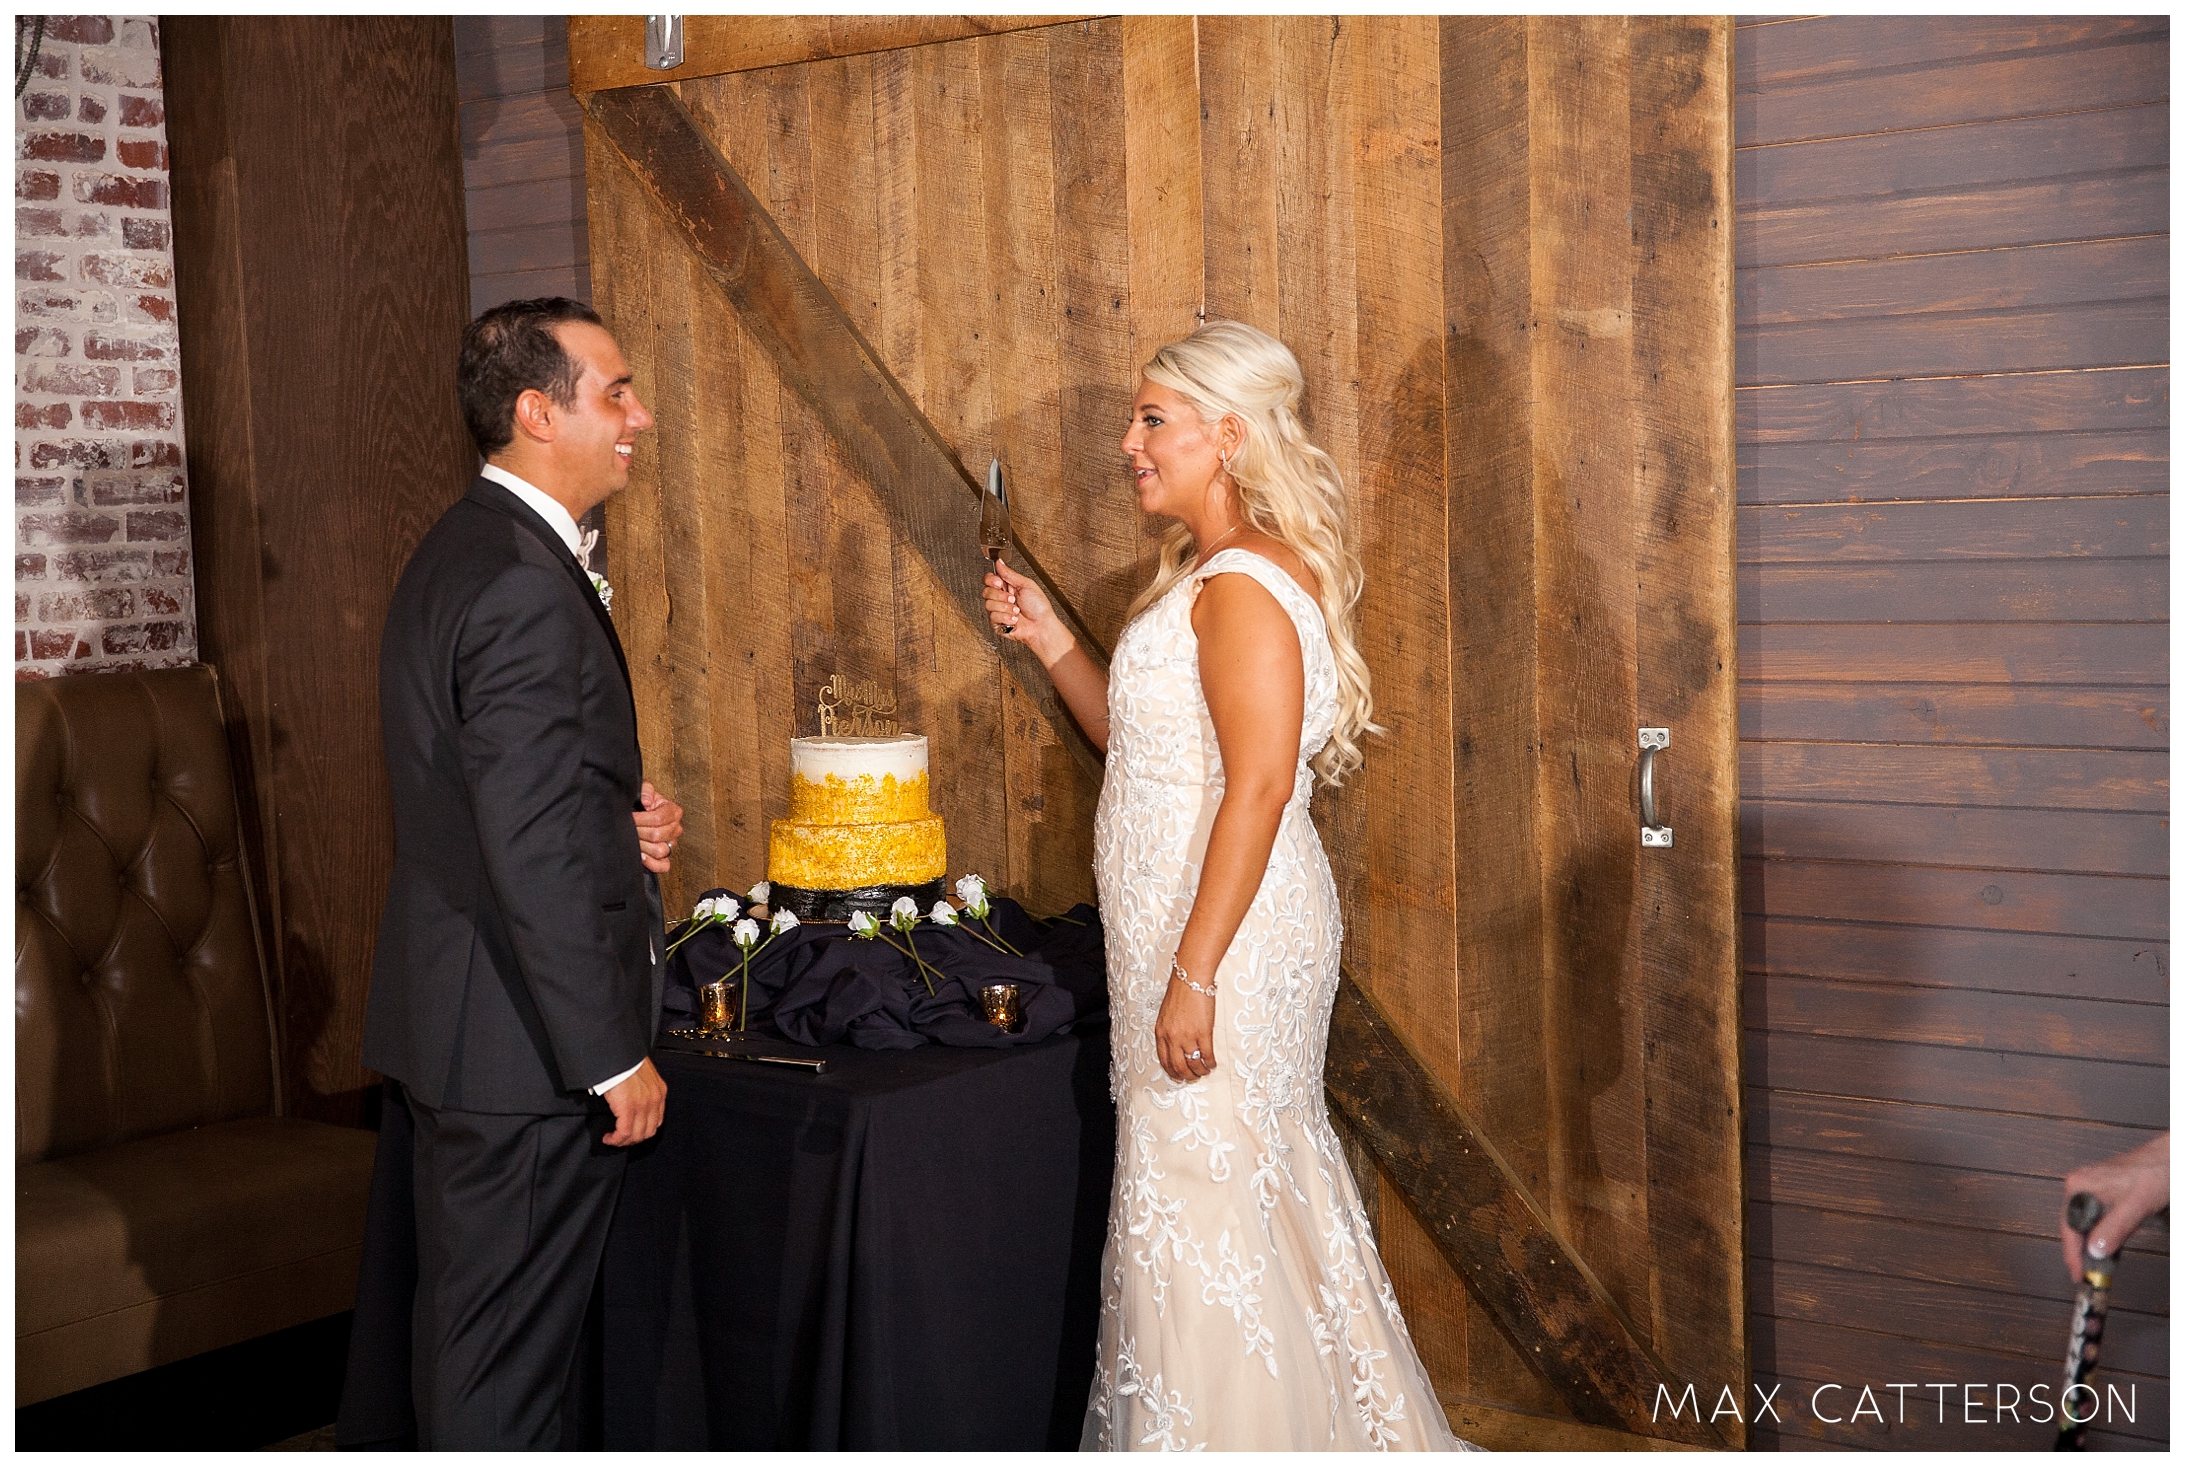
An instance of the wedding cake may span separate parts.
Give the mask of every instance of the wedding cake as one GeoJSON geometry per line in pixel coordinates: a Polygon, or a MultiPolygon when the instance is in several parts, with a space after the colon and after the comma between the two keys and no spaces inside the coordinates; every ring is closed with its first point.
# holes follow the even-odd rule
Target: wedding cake
{"type": "Polygon", "coordinates": [[[911,896],[924,911],[940,898],[947,863],[943,820],[930,812],[927,742],[922,735],[792,738],[791,816],[771,823],[767,874],[773,903],[809,920],[845,920],[857,909],[883,916],[898,897],[911,896]]]}

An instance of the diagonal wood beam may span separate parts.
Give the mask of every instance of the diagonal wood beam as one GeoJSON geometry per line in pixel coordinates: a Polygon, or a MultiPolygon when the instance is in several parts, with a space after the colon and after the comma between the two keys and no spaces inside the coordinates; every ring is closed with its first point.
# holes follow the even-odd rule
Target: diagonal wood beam
{"type": "MultiPolygon", "coordinates": [[[[673,224],[774,360],[784,379],[801,395],[874,488],[894,525],[927,563],[960,616],[981,636],[992,636],[979,594],[986,565],[976,544],[981,487],[882,362],[837,301],[669,87],[649,86],[598,90],[583,100],[587,112],[666,220],[673,224]]],[[[1020,537],[1010,561],[1041,584],[1083,648],[1104,665],[1108,652],[1020,537]]],[[[1043,667],[1020,643],[999,639],[996,650],[1022,687],[1038,701],[1047,683],[1043,667]]],[[[1066,715],[1058,720],[1072,756],[1098,781],[1102,761],[1066,715]]]]}
{"type": "Polygon", "coordinates": [[[1653,1389],[1672,1380],[1580,1257],[1563,1243],[1543,1209],[1458,1102],[1415,1054],[1363,988],[1345,972],[1331,1020],[1326,1081],[1329,1098],[1397,1188],[1443,1254],[1526,1361],[1581,1423],[1722,1449],[1728,1443],[1704,1420],[1653,1420],[1653,1389]]]}

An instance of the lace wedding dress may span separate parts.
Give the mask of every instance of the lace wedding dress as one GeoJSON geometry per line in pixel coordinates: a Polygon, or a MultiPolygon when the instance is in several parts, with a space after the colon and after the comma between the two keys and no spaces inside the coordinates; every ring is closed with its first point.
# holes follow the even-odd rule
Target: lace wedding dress
{"type": "Polygon", "coordinates": [[[1412,1346],[1324,1106],[1323,1069],[1343,931],[1332,874],[1307,811],[1314,781],[1306,760],[1324,745],[1336,722],[1336,671],[1318,604],[1265,557],[1232,548],[1181,581],[1125,630],[1110,673],[1108,765],[1096,820],[1096,863],[1114,1023],[1111,1089],[1117,1110],[1119,1148],[1102,1269],[1104,1288],[1097,1362],[1083,1440],[1084,1449],[1459,1449],[1412,1346]],[[1260,889],[1218,973],[1213,1073],[1180,1087],[1158,1066],[1153,1031],[1225,781],[1200,682],[1191,610],[1203,580],[1222,573],[1247,574],[1270,590],[1296,625],[1305,663],[1305,714],[1295,782],[1260,889]]]}

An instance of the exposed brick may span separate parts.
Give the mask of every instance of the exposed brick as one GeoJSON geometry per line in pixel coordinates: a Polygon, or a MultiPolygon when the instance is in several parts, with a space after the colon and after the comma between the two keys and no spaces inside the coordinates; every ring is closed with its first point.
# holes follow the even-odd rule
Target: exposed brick
{"type": "Polygon", "coordinates": [[[112,18],[103,16],[48,17],[45,34],[48,39],[78,45],[103,46],[113,42],[115,33],[112,18]]]}
{"type": "Polygon", "coordinates": [[[116,158],[123,166],[143,170],[165,172],[168,167],[167,145],[163,142],[149,139],[124,138],[116,143],[116,158]]]}
{"type": "Polygon", "coordinates": [[[150,568],[155,575],[181,577],[190,575],[192,564],[190,549],[185,546],[153,550],[150,568]]]}
{"type": "Polygon", "coordinates": [[[19,591],[16,594],[16,613],[15,620],[17,625],[21,626],[29,621],[32,602],[32,598],[26,593],[19,591]]]}
{"type": "Polygon", "coordinates": [[[83,211],[75,215],[70,233],[78,239],[111,239],[113,232],[111,216],[101,212],[83,211]]]}
{"type": "MultiPolygon", "coordinates": [[[[125,314],[130,321],[168,323],[174,319],[174,301],[168,297],[146,294],[137,294],[131,299],[125,314]]],[[[101,317],[103,321],[113,317],[101,317]]]]}
{"type": "Polygon", "coordinates": [[[39,619],[46,622],[73,622],[126,619],[138,615],[137,593],[129,587],[103,587],[46,595],[39,601],[39,619]]]}
{"type": "Polygon", "coordinates": [[[31,467],[35,469],[66,467],[89,469],[116,469],[126,467],[130,456],[126,445],[118,440],[77,440],[59,443],[41,441],[33,444],[31,450],[31,467]]]}
{"type": "Polygon", "coordinates": [[[50,172],[19,170],[16,179],[16,195],[19,199],[35,201],[42,200],[53,200],[59,198],[59,174],[50,172]]]}
{"type": "Polygon", "coordinates": [[[66,91],[32,91],[25,94],[21,100],[24,118],[33,121],[66,120],[70,111],[70,97],[66,91]]]}
{"type": "Polygon", "coordinates": [[[23,376],[23,391],[71,397],[113,397],[120,389],[120,367],[71,364],[29,367],[23,376]]]}
{"type": "Polygon", "coordinates": [[[18,554],[15,558],[15,571],[17,583],[44,579],[47,571],[46,557],[41,554],[18,554]]]}
{"type": "Polygon", "coordinates": [[[94,253],[84,255],[79,262],[79,274],[86,281],[117,286],[146,286],[163,289],[173,286],[172,264],[164,258],[142,258],[94,253]]]}
{"type": "Polygon", "coordinates": [[[129,461],[131,468],[162,467],[180,467],[184,462],[181,444],[168,440],[140,440],[131,444],[129,461]]]}
{"type": "Polygon", "coordinates": [[[18,682],[32,680],[38,676],[36,672],[22,665],[30,660],[30,644],[27,632],[19,630],[16,633],[16,658],[19,665],[16,675],[18,682]]]}
{"type": "Polygon", "coordinates": [[[65,429],[70,426],[72,411],[67,403],[37,404],[19,402],[16,407],[16,425],[18,429],[65,429]]]}
{"type": "Polygon", "coordinates": [[[74,629],[62,628],[58,629],[33,629],[28,632],[29,655],[32,660],[43,661],[77,660],[93,655],[93,646],[74,629]]]}
{"type": "Polygon", "coordinates": [[[16,333],[16,354],[20,357],[60,358],[70,355],[73,347],[72,333],[55,327],[20,327],[16,333]]]}
{"type": "Polygon", "coordinates": [[[158,556],[167,552],[149,553],[142,549],[117,549],[76,550],[57,553],[52,560],[53,574],[57,580],[93,582],[140,582],[155,574],[171,574],[158,566],[158,556]]]}
{"type": "Polygon", "coordinates": [[[148,249],[167,250],[171,243],[171,229],[168,223],[162,220],[138,218],[125,218],[122,223],[122,239],[125,246],[132,249],[148,249]]]}
{"type": "Polygon", "coordinates": [[[158,51],[129,48],[107,48],[79,53],[79,69],[84,81],[103,86],[153,88],[162,85],[158,51]]]}
{"type": "Polygon", "coordinates": [[[146,586],[141,592],[141,604],[148,615],[179,615],[184,613],[187,599],[187,594],[172,587],[159,586],[146,586]]]}
{"type": "Polygon", "coordinates": [[[123,20],[120,44],[129,47],[148,49],[156,49],[159,43],[156,20],[137,18],[123,20]]]}
{"type": "Polygon", "coordinates": [[[17,236],[49,237],[63,235],[67,231],[60,209],[17,208],[17,236]]]}
{"type": "Polygon", "coordinates": [[[97,474],[86,476],[90,504],[106,506],[181,504],[185,498],[185,481],[181,475],[167,471],[153,473],[97,474]]]}
{"type": "Polygon", "coordinates": [[[176,425],[177,415],[174,404],[165,402],[146,402],[126,400],[84,402],[82,410],[82,422],[85,430],[96,431],[173,429],[176,425]]]}
{"type": "Polygon", "coordinates": [[[171,332],[152,338],[94,330],[84,333],[83,354],[87,360],[110,361],[166,361],[174,358],[175,346],[171,332]]]}
{"type": "Polygon", "coordinates": [[[57,80],[67,78],[69,71],[69,56],[64,52],[56,50],[49,51],[41,49],[35,68],[35,74],[48,80],[57,80]]]}
{"type": "Polygon", "coordinates": [[[28,160],[85,163],[102,161],[107,157],[106,140],[95,135],[79,132],[44,131],[24,134],[18,140],[17,157],[28,160]]]}
{"type": "MultiPolygon", "coordinates": [[[[82,544],[103,544],[111,541],[123,526],[111,516],[70,509],[51,513],[24,514],[17,518],[18,543],[39,546],[82,544]]],[[[168,510],[150,513],[173,513],[168,510]]]]}
{"type": "MultiPolygon", "coordinates": [[[[53,505],[62,503],[67,485],[66,478],[53,476],[20,476],[16,478],[16,503],[18,507],[53,505]]],[[[20,579],[20,557],[18,567],[20,579]]]]}
{"type": "Polygon", "coordinates": [[[106,102],[96,95],[86,93],[79,98],[78,121],[93,124],[102,123],[106,118],[108,110],[106,102]]]}
{"type": "Polygon", "coordinates": [[[145,128],[162,126],[164,122],[163,97],[124,93],[119,96],[119,125],[129,128],[145,128]]]}
{"type": "Polygon", "coordinates": [[[189,634],[186,624],[178,620],[106,627],[101,636],[102,649],[109,655],[123,655],[153,651],[169,651],[185,644],[189,634]]]}
{"type": "Polygon", "coordinates": [[[16,259],[16,275],[19,280],[64,282],[67,278],[58,267],[64,262],[65,256],[51,251],[19,250],[16,259]]]}
{"type": "Polygon", "coordinates": [[[17,302],[18,314],[28,316],[73,316],[81,310],[82,302],[78,296],[50,290],[26,290],[18,293],[17,302]]]}
{"type": "Polygon", "coordinates": [[[170,393],[178,389],[179,375],[176,369],[168,367],[139,367],[133,370],[133,390],[139,397],[170,393]]]}
{"type": "Polygon", "coordinates": [[[143,179],[91,171],[76,173],[72,186],[73,197],[83,203],[144,210],[165,210],[168,206],[168,189],[165,180],[154,178],[143,179]]]}
{"type": "Polygon", "coordinates": [[[126,517],[127,525],[126,538],[132,542],[183,539],[188,533],[188,520],[185,511],[161,509],[130,512],[126,517]]]}

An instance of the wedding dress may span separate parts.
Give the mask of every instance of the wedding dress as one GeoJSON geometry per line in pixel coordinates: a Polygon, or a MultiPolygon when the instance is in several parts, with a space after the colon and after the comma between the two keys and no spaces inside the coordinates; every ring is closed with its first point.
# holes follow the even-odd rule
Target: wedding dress
{"type": "Polygon", "coordinates": [[[1183,579],[1125,630],[1110,673],[1108,762],[1094,830],[1113,1019],[1111,1086],[1118,1119],[1117,1163],[1102,1270],[1103,1298],[1096,1370],[1084,1432],[1084,1449],[1457,1449],[1454,1438],[1406,1330],[1325,1107],[1322,1075],[1343,930],[1332,874],[1308,812],[1314,777],[1306,762],[1330,737],[1337,715],[1335,664],[1318,604],[1287,574],[1262,556],[1231,548],[1183,579]],[[1201,685],[1190,613],[1202,582],[1222,573],[1248,574],[1273,594],[1295,624],[1304,658],[1306,708],[1294,786],[1259,891],[1218,973],[1213,1072],[1181,1087],[1159,1067],[1153,1031],[1225,781],[1201,685]]]}

